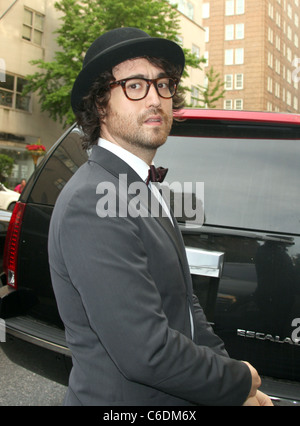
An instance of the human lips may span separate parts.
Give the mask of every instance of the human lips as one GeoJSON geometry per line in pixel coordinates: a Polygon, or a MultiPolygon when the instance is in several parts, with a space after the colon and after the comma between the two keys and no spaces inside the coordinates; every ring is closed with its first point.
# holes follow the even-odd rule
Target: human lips
{"type": "Polygon", "coordinates": [[[153,125],[151,126],[161,125],[163,121],[162,117],[158,115],[154,115],[156,116],[151,116],[147,118],[144,122],[146,125],[153,125]]]}

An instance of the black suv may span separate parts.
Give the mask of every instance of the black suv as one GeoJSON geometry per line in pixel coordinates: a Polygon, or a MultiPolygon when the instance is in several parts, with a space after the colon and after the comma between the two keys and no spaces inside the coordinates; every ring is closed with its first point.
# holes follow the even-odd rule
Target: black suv
{"type": "MultiPolygon", "coordinates": [[[[204,182],[204,225],[200,226],[183,217],[178,219],[186,247],[195,291],[216,333],[224,340],[227,350],[233,358],[250,361],[264,378],[263,387],[265,392],[286,404],[300,404],[300,168],[300,115],[207,110],[183,110],[183,119],[175,123],[167,143],[158,151],[155,163],[169,168],[167,179],[169,183],[204,182]]],[[[68,353],[64,338],[63,326],[59,317],[50,280],[47,251],[48,227],[54,204],[60,191],[76,170],[87,160],[88,154],[81,149],[80,130],[74,124],[51,149],[30,179],[12,215],[5,248],[5,270],[8,284],[0,289],[0,317],[6,320],[7,332],[63,353],[68,353]]]]}

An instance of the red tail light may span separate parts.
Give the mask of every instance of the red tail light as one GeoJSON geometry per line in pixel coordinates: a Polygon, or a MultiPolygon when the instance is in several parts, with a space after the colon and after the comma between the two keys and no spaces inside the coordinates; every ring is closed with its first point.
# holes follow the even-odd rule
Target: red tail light
{"type": "Polygon", "coordinates": [[[19,202],[17,202],[12,214],[6,237],[4,252],[4,257],[3,264],[7,279],[7,284],[17,289],[17,266],[18,250],[20,235],[21,228],[23,217],[24,212],[26,204],[19,202]]]}

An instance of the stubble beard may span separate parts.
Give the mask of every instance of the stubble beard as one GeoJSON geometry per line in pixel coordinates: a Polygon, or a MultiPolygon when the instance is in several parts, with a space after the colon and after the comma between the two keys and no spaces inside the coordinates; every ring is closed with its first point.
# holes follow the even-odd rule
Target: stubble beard
{"type": "Polygon", "coordinates": [[[173,121],[173,116],[168,114],[161,110],[154,108],[137,116],[133,114],[130,114],[126,116],[120,115],[117,111],[112,111],[110,107],[107,108],[107,123],[111,133],[118,141],[122,141],[126,146],[126,144],[133,149],[139,149],[155,151],[166,142],[166,140],[170,132],[173,121]],[[145,122],[150,116],[154,116],[158,115],[163,119],[163,124],[160,126],[146,127],[145,122]]]}

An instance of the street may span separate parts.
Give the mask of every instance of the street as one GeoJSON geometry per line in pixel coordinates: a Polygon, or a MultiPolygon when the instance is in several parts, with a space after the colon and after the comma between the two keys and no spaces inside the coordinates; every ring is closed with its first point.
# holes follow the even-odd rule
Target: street
{"type": "Polygon", "coordinates": [[[71,360],[63,356],[9,336],[7,336],[6,343],[0,343],[0,406],[61,406],[63,401],[67,386],[68,376],[71,366],[71,360]]]}

